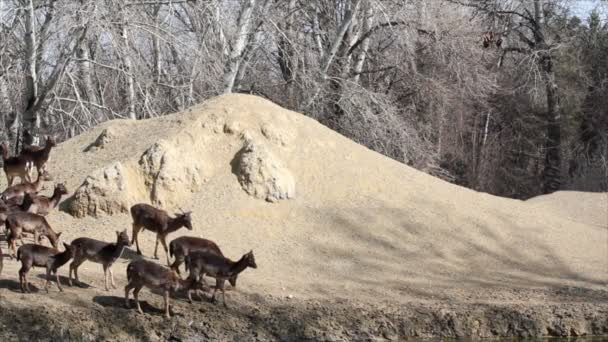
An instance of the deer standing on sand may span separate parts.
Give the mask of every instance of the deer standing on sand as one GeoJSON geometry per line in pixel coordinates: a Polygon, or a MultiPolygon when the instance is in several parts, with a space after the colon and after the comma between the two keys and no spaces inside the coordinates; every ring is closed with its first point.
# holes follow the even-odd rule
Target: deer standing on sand
{"type": "Polygon", "coordinates": [[[111,280],[111,284],[112,288],[117,289],[114,282],[113,273],[111,268],[113,264],[121,255],[124,248],[130,245],[127,230],[120,232],[116,231],[117,239],[116,243],[110,243],[89,238],[84,237],[73,240],[71,244],[74,249],[74,255],[73,260],[69,267],[69,285],[72,286],[72,271],[77,282],[80,282],[77,271],[79,266],[85,261],[89,260],[96,263],[101,263],[104,271],[104,280],[105,290],[109,292],[108,283],[108,274],[111,280]]]}
{"type": "Polygon", "coordinates": [[[23,149],[20,156],[28,162],[28,174],[31,174],[34,165],[36,167],[38,174],[46,172],[46,165],[50,158],[50,153],[52,148],[56,146],[56,142],[53,136],[48,136],[44,147],[34,146],[28,146],[23,149]]]}
{"type": "Polygon", "coordinates": [[[139,292],[144,286],[149,288],[162,290],[163,294],[165,314],[165,318],[170,318],[169,301],[169,295],[171,291],[189,290],[199,285],[191,279],[182,280],[176,272],[166,267],[160,265],[154,262],[143,259],[139,259],[129,263],[127,267],[127,275],[128,283],[125,287],[125,304],[128,309],[130,307],[129,300],[129,291],[134,288],[133,294],[138,312],[144,314],[140,306],[138,296],[139,292]]]}
{"type": "Polygon", "coordinates": [[[11,248],[13,257],[16,257],[16,239],[21,239],[23,244],[22,233],[29,233],[34,235],[34,242],[40,243],[40,237],[43,236],[47,237],[54,249],[58,249],[58,240],[61,234],[54,231],[44,217],[36,214],[21,212],[12,212],[7,216],[5,223],[7,234],[7,242],[11,248]]]}
{"type": "MultiPolygon", "coordinates": [[[[206,275],[216,279],[216,284],[211,299],[215,303],[215,296],[218,289],[222,291],[223,303],[226,308],[227,306],[225,296],[224,284],[226,280],[236,276],[248,267],[258,268],[252,251],[245,253],[236,263],[227,258],[207,251],[201,252],[192,252],[186,258],[186,268],[190,273],[188,278],[195,282],[200,283],[204,286],[208,286],[203,276],[206,275]]],[[[191,290],[188,290],[188,299],[192,304],[191,294],[191,290]]]]}
{"type": "Polygon", "coordinates": [[[23,197],[27,194],[36,194],[42,189],[43,181],[47,181],[51,179],[48,174],[45,172],[38,175],[36,181],[31,183],[25,182],[16,185],[10,186],[2,192],[1,196],[2,200],[6,201],[18,197],[23,197]]]}
{"type": "Polygon", "coordinates": [[[2,154],[3,162],[3,169],[7,178],[8,185],[11,186],[15,177],[19,177],[22,183],[26,181],[31,181],[28,171],[28,163],[27,159],[20,155],[12,157],[9,156],[9,150],[7,142],[0,144],[0,149],[2,154]]]}
{"type": "Polygon", "coordinates": [[[34,196],[30,194],[26,194],[22,203],[21,208],[24,211],[41,215],[45,216],[53,209],[58,205],[61,200],[62,196],[68,193],[67,188],[62,184],[57,184],[54,189],[53,195],[51,197],[41,196],[34,196]]]}
{"type": "MultiPolygon", "coordinates": [[[[171,266],[171,269],[175,270],[180,275],[179,267],[185,260],[186,256],[195,251],[206,251],[217,254],[224,257],[224,255],[216,243],[210,240],[194,237],[183,236],[172,240],[169,245],[169,253],[171,257],[174,257],[174,262],[171,266]]],[[[237,274],[236,275],[228,279],[230,283],[234,287],[236,287],[237,274]]]]}
{"type": "Polygon", "coordinates": [[[45,289],[47,293],[50,283],[51,273],[55,275],[58,289],[62,292],[63,290],[61,286],[57,270],[69,261],[73,256],[73,247],[64,243],[65,251],[59,252],[57,249],[35,244],[26,244],[21,246],[17,252],[17,260],[20,260],[22,264],[19,274],[20,284],[22,292],[31,292],[26,278],[27,274],[32,267],[46,267],[46,278],[45,289]]]}
{"type": "Polygon", "coordinates": [[[130,210],[133,221],[133,233],[131,243],[135,242],[138,254],[142,255],[138,241],[138,235],[141,229],[152,231],[156,233],[156,242],[154,254],[154,258],[158,259],[157,253],[159,241],[161,242],[165,252],[168,266],[170,263],[166,240],[167,235],[183,227],[192,230],[191,213],[189,212],[178,214],[172,219],[166,211],[154,207],[150,205],[141,203],[133,205],[130,210]]]}

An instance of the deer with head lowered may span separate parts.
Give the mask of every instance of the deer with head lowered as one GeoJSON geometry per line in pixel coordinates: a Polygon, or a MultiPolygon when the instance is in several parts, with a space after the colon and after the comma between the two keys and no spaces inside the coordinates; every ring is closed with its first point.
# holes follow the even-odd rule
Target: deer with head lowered
{"type": "MultiPolygon", "coordinates": [[[[208,251],[191,252],[185,259],[186,268],[190,273],[188,277],[192,282],[200,283],[203,287],[207,285],[203,275],[206,275],[216,279],[216,284],[211,299],[215,303],[215,296],[218,289],[222,291],[223,303],[226,308],[227,306],[225,296],[224,284],[226,280],[236,276],[248,267],[258,268],[252,251],[248,252],[235,262],[227,258],[208,251]]],[[[191,290],[188,290],[188,299],[192,304],[191,290]]]]}
{"type": "MultiPolygon", "coordinates": [[[[183,236],[171,241],[169,245],[169,255],[175,259],[170,268],[176,271],[180,275],[179,267],[185,260],[188,255],[193,252],[206,251],[217,254],[224,257],[224,255],[216,243],[210,240],[195,237],[183,236]]],[[[233,287],[236,287],[237,275],[236,275],[227,279],[233,287]]]]}
{"type": "Polygon", "coordinates": [[[73,250],[72,246],[64,243],[65,251],[59,252],[57,249],[35,244],[26,244],[21,246],[17,252],[17,260],[21,260],[22,266],[19,272],[20,284],[22,292],[30,292],[26,276],[29,271],[32,267],[46,267],[46,279],[45,288],[47,294],[50,283],[51,273],[55,274],[58,289],[62,292],[63,290],[61,286],[57,270],[69,261],[73,256],[73,250]]]}
{"type": "Polygon", "coordinates": [[[110,279],[112,288],[117,289],[114,282],[113,273],[111,268],[113,264],[121,255],[124,248],[130,245],[127,230],[120,232],[116,231],[117,239],[116,243],[110,243],[89,238],[84,237],[73,240],[71,244],[74,249],[74,258],[69,267],[69,285],[72,286],[72,271],[77,282],[80,282],[78,275],[78,268],[84,261],[89,260],[96,263],[101,263],[104,271],[104,280],[105,290],[109,292],[108,283],[108,275],[110,279]]]}
{"type": "Polygon", "coordinates": [[[26,194],[24,197],[23,202],[20,208],[24,211],[41,215],[45,216],[53,209],[58,205],[60,201],[62,196],[68,193],[67,188],[62,184],[57,184],[54,189],[53,195],[51,197],[41,196],[35,196],[31,194],[26,194]]]}
{"type": "Polygon", "coordinates": [[[56,146],[56,142],[53,136],[49,136],[46,138],[45,147],[34,146],[30,146],[26,147],[21,151],[21,155],[28,163],[28,174],[31,173],[32,166],[36,167],[38,174],[46,172],[46,165],[50,158],[50,153],[52,148],[56,146]]]}
{"type": "Polygon", "coordinates": [[[2,200],[6,201],[15,198],[19,197],[23,198],[27,194],[36,194],[42,189],[43,181],[47,181],[51,179],[48,174],[45,172],[38,175],[37,180],[31,183],[27,182],[11,186],[4,190],[0,196],[2,200]]]}
{"type": "Polygon", "coordinates": [[[19,177],[22,183],[26,181],[31,181],[28,171],[28,160],[21,155],[13,157],[9,156],[9,148],[5,141],[5,143],[0,144],[0,149],[2,154],[3,162],[3,169],[7,178],[8,185],[11,186],[15,177],[19,177]]]}
{"type": "Polygon", "coordinates": [[[127,267],[127,275],[128,283],[125,287],[125,305],[129,309],[129,292],[134,289],[133,293],[138,311],[143,314],[142,310],[139,303],[138,295],[143,286],[154,289],[159,289],[163,291],[164,304],[165,314],[166,318],[170,318],[169,303],[169,296],[170,292],[174,292],[182,290],[189,290],[193,288],[200,288],[199,284],[190,278],[182,280],[176,272],[168,268],[151,261],[140,259],[129,263],[127,267]]]}
{"type": "Polygon", "coordinates": [[[58,249],[58,240],[61,234],[54,231],[44,217],[39,215],[25,212],[11,212],[7,217],[5,223],[7,234],[7,243],[11,248],[13,257],[16,257],[16,240],[20,238],[23,244],[22,235],[24,233],[29,233],[34,235],[34,241],[38,243],[40,242],[40,237],[45,236],[50,242],[54,249],[58,249]]]}
{"type": "Polygon", "coordinates": [[[191,213],[187,212],[175,215],[175,217],[170,217],[166,211],[154,207],[150,205],[141,203],[132,206],[130,210],[133,221],[133,233],[131,243],[135,242],[138,254],[142,255],[138,241],[138,235],[141,229],[148,230],[156,233],[156,242],[154,254],[154,258],[158,259],[157,252],[159,242],[162,243],[167,259],[167,265],[170,265],[170,263],[166,241],[167,234],[174,232],[182,227],[192,230],[191,213]]]}

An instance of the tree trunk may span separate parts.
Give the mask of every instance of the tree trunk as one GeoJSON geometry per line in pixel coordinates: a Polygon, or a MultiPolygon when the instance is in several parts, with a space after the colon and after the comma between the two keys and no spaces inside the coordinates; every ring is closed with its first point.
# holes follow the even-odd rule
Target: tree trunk
{"type": "Polygon", "coordinates": [[[243,5],[242,9],[237,22],[238,27],[237,34],[231,45],[230,55],[226,64],[223,80],[224,88],[222,93],[231,93],[235,86],[235,82],[243,56],[243,54],[251,33],[251,17],[257,0],[246,0],[243,5]]]}
{"type": "MultiPolygon", "coordinates": [[[[356,83],[359,82],[360,77],[370,44],[370,40],[369,36],[366,36],[361,44],[360,50],[355,62],[354,69],[354,80],[356,83]]],[[[365,34],[372,29],[374,12],[373,8],[371,3],[367,2],[366,7],[364,14],[363,26],[362,30],[362,34],[365,34]]]]}
{"type": "Polygon", "coordinates": [[[34,136],[34,144],[38,143],[37,138],[40,125],[40,120],[38,112],[34,109],[36,101],[38,97],[38,78],[37,69],[38,45],[35,25],[36,21],[34,4],[34,0],[29,0],[27,4],[27,13],[24,18],[26,31],[25,34],[25,57],[27,74],[26,75],[26,82],[25,100],[26,106],[23,115],[22,123],[25,129],[29,130],[34,136]]]}
{"type": "Polygon", "coordinates": [[[544,168],[542,172],[543,193],[546,194],[559,190],[561,185],[561,135],[559,99],[558,89],[552,64],[553,62],[551,56],[545,56],[543,62],[543,78],[545,83],[547,96],[546,138],[545,145],[545,157],[544,168]]]}

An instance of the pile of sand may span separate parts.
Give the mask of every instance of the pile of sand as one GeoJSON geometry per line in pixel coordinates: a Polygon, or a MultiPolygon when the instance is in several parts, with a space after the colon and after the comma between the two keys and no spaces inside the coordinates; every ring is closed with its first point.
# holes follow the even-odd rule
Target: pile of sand
{"type": "MultiPolygon", "coordinates": [[[[194,231],[181,230],[170,238],[188,233],[212,239],[234,260],[253,248],[259,269],[245,271],[239,281],[242,291],[303,298],[345,298],[362,301],[456,300],[524,301],[520,293],[527,291],[526,300],[558,300],[546,297],[542,289],[570,286],[603,291],[608,277],[608,207],[605,194],[558,193],[548,197],[524,202],[501,198],[459,187],[425,174],[360,146],[305,116],[284,109],[259,97],[226,94],[178,114],[142,121],[113,120],[56,147],[48,170],[75,195],[62,203],[63,212],[55,212],[48,218],[55,230],[64,232],[65,241],[83,235],[111,241],[115,230],[129,228],[131,220],[125,211],[135,202],[151,202],[172,211],[182,208],[193,212],[194,231]]],[[[151,256],[155,237],[147,231],[139,235],[146,255],[151,256]]],[[[124,281],[124,262],[115,271],[119,285],[124,281]]],[[[100,266],[90,264],[89,272],[102,272],[100,266]]]]}

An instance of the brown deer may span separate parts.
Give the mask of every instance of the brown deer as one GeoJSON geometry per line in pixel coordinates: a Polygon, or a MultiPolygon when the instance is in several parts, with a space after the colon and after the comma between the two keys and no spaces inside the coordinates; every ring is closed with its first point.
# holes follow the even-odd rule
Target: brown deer
{"type": "Polygon", "coordinates": [[[130,210],[133,221],[133,234],[131,243],[135,242],[138,254],[142,255],[138,241],[138,234],[143,228],[156,233],[156,242],[154,254],[154,258],[158,259],[157,253],[159,241],[161,242],[165,252],[168,266],[170,263],[167,247],[166,240],[167,235],[183,227],[192,230],[191,213],[189,212],[178,214],[172,219],[166,211],[159,209],[147,204],[140,203],[132,206],[130,210]]]}
{"type": "Polygon", "coordinates": [[[30,194],[26,194],[24,198],[21,206],[21,210],[28,212],[46,216],[52,209],[56,208],[60,201],[62,196],[68,193],[67,188],[62,184],[57,184],[54,189],[53,195],[51,197],[41,196],[34,196],[30,194]]]}
{"type": "Polygon", "coordinates": [[[190,278],[182,280],[176,272],[168,268],[151,261],[140,259],[129,263],[127,267],[127,275],[128,283],[125,287],[125,304],[128,309],[130,307],[129,300],[129,292],[134,289],[133,294],[138,312],[144,314],[140,306],[138,296],[139,292],[144,286],[149,288],[162,290],[163,294],[165,314],[166,318],[170,318],[169,301],[169,295],[171,291],[174,292],[182,290],[189,290],[194,287],[197,288],[198,284],[190,278]]]}
{"type": "MultiPolygon", "coordinates": [[[[245,254],[236,263],[227,258],[207,251],[191,252],[185,259],[186,268],[190,273],[188,277],[192,281],[199,283],[203,286],[207,286],[203,276],[206,275],[216,279],[216,284],[211,299],[215,303],[215,296],[218,289],[222,291],[223,303],[226,308],[227,306],[225,296],[224,284],[226,280],[235,276],[242,272],[248,267],[258,268],[252,251],[245,254]]],[[[188,290],[188,300],[192,303],[191,294],[191,290],[188,290]]]]}
{"type": "Polygon", "coordinates": [[[78,268],[84,261],[89,260],[93,262],[102,264],[104,272],[104,280],[105,290],[109,292],[108,283],[108,274],[111,280],[111,284],[112,288],[117,289],[114,282],[113,273],[111,268],[113,264],[121,255],[125,246],[130,246],[128,235],[126,229],[121,232],[116,231],[117,239],[116,243],[110,243],[89,238],[84,237],[73,240],[71,244],[74,249],[74,259],[70,265],[69,276],[69,285],[72,286],[72,272],[74,272],[75,280],[80,283],[78,275],[78,268]]]}
{"type": "Polygon", "coordinates": [[[3,160],[3,169],[7,178],[8,185],[11,186],[15,177],[19,177],[22,183],[26,181],[31,181],[28,171],[27,167],[28,163],[27,159],[20,155],[11,157],[9,155],[9,150],[8,146],[5,141],[5,143],[0,144],[0,149],[2,154],[3,160]]]}
{"type": "MultiPolygon", "coordinates": [[[[217,254],[221,256],[224,256],[222,252],[215,242],[206,239],[194,237],[183,236],[172,240],[169,245],[169,253],[171,257],[174,257],[174,261],[170,268],[180,274],[179,267],[185,260],[185,258],[189,253],[197,251],[206,251],[217,254]]],[[[228,279],[230,283],[234,287],[236,287],[237,274],[235,276],[228,279]]]]}
{"type": "Polygon", "coordinates": [[[47,163],[50,159],[50,153],[52,148],[56,146],[56,142],[53,136],[47,136],[45,145],[44,147],[34,146],[27,146],[22,150],[21,155],[30,165],[27,167],[29,168],[28,173],[32,173],[31,172],[32,165],[36,167],[38,173],[45,172],[47,163]]]}
{"type": "Polygon", "coordinates": [[[29,182],[25,182],[16,185],[10,186],[5,190],[1,193],[1,199],[5,201],[17,197],[23,197],[27,194],[35,194],[39,192],[42,188],[43,182],[51,179],[47,173],[38,174],[37,181],[31,183],[29,182]]]}
{"type": "Polygon", "coordinates": [[[21,239],[23,244],[22,235],[24,233],[29,233],[34,235],[34,241],[40,244],[40,237],[43,236],[47,237],[54,249],[58,249],[58,240],[61,234],[53,231],[53,230],[44,217],[39,215],[25,212],[12,212],[7,216],[5,223],[7,234],[7,243],[11,248],[13,257],[16,257],[16,239],[21,239]]]}
{"type": "Polygon", "coordinates": [[[27,274],[32,267],[46,267],[46,279],[45,288],[47,294],[50,283],[51,273],[55,275],[58,289],[62,292],[63,291],[57,271],[60,267],[67,263],[73,256],[73,246],[64,243],[65,251],[59,252],[57,249],[35,244],[25,244],[20,247],[17,252],[17,260],[20,260],[22,264],[19,274],[20,284],[22,292],[30,292],[29,285],[26,278],[27,274]]]}

